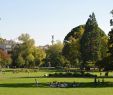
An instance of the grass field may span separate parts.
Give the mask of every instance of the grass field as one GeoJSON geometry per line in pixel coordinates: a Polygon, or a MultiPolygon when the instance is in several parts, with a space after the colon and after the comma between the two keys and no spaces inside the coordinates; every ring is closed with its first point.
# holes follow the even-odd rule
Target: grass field
{"type": "MultiPolygon", "coordinates": [[[[111,78],[105,78],[105,82],[104,84],[96,85],[92,82],[94,82],[94,79],[92,78],[41,78],[38,76],[42,76],[47,73],[53,73],[51,72],[43,72],[45,71],[33,72],[27,73],[25,72],[13,73],[9,71],[8,72],[2,73],[0,73],[0,95],[91,95],[113,95],[113,79],[111,78]],[[68,82],[70,83],[74,81],[78,83],[80,83],[80,85],[79,87],[71,88],[72,87],[66,88],[53,88],[48,86],[48,83],[53,81],[64,82],[68,82]],[[35,80],[36,78],[39,82],[39,87],[36,87],[35,80]]],[[[112,72],[109,74],[112,75],[112,72]]],[[[97,73],[96,73],[96,74],[100,75],[97,73]]]]}

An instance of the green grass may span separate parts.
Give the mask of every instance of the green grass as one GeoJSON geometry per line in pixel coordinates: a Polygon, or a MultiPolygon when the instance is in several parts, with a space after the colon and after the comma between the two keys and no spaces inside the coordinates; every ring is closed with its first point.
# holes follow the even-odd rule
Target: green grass
{"type": "MultiPolygon", "coordinates": [[[[100,73],[98,72],[90,72],[90,73],[95,75],[100,76],[100,73]]],[[[113,72],[109,72],[109,76],[112,76],[113,78],[113,72]]],[[[101,76],[105,76],[105,72],[101,72],[101,76]]]]}
{"type": "MultiPolygon", "coordinates": [[[[36,72],[25,73],[27,72],[12,73],[12,71],[7,71],[9,72],[1,73],[0,74],[0,95],[91,95],[113,95],[113,78],[105,78],[105,83],[103,84],[96,85],[92,82],[94,82],[94,79],[92,78],[39,78],[37,77],[42,76],[47,73],[53,73],[50,71],[46,72],[42,71],[36,72]],[[71,82],[76,81],[74,82],[80,83],[80,86],[75,88],[70,88],[72,87],[66,88],[52,88],[48,86],[48,83],[53,81],[64,82],[71,82]],[[35,78],[40,82],[39,87],[36,87],[35,82],[35,78]]],[[[112,75],[112,72],[109,74],[112,75]]],[[[95,73],[98,74],[99,76],[99,73],[95,73]]]]}
{"type": "Polygon", "coordinates": [[[0,88],[0,95],[113,95],[113,89],[111,88],[106,88],[108,89],[104,88],[97,88],[99,89],[95,88],[7,88],[3,89],[5,88],[0,88]]]}

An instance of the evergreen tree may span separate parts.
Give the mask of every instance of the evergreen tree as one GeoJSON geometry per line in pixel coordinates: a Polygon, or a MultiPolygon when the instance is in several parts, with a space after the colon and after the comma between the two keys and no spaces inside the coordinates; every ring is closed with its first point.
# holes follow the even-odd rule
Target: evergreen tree
{"type": "MultiPolygon", "coordinates": [[[[109,51],[110,53],[112,57],[113,55],[113,28],[112,28],[108,35],[109,37],[108,46],[109,44],[109,51]]],[[[110,22],[111,26],[113,26],[111,21],[113,20],[111,18],[110,22]]],[[[111,12],[112,16],[113,14],[113,9],[111,12]]]]}
{"type": "MultiPolygon", "coordinates": [[[[109,63],[105,64],[105,69],[107,70],[111,70],[112,69],[113,71],[113,27],[110,32],[108,34],[109,38],[108,43],[108,47],[110,55],[108,57],[108,62],[109,63]]],[[[110,25],[113,26],[113,19],[110,20],[110,25]]],[[[113,9],[111,12],[112,16],[113,14],[113,9]]]]}
{"type": "Polygon", "coordinates": [[[87,21],[85,26],[85,30],[83,36],[81,40],[81,46],[82,58],[84,63],[93,63],[98,60],[100,60],[101,56],[101,50],[100,52],[101,48],[101,42],[100,38],[101,40],[101,35],[99,31],[100,31],[98,27],[97,21],[96,20],[95,15],[93,12],[92,15],[90,15],[88,20],[87,21]]]}
{"type": "Polygon", "coordinates": [[[112,57],[113,55],[113,30],[112,28],[108,35],[109,37],[108,46],[109,44],[109,51],[112,57]]]}

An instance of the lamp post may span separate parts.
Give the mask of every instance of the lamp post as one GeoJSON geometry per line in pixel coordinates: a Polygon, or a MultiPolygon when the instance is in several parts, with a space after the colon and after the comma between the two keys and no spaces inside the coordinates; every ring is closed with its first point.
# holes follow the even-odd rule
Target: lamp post
{"type": "Polygon", "coordinates": [[[53,46],[54,43],[54,35],[52,35],[52,41],[51,42],[53,46]]]}
{"type": "MultiPolygon", "coordinates": [[[[113,26],[113,19],[110,19],[110,26],[113,26]]],[[[113,9],[110,13],[112,14],[112,18],[113,16],[113,9]]]]}

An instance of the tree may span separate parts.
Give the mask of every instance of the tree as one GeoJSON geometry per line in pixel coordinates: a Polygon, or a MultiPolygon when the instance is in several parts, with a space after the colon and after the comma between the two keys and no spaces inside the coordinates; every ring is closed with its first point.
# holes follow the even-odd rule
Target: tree
{"type": "MultiPolygon", "coordinates": [[[[113,70],[113,27],[110,32],[108,34],[109,38],[108,43],[109,52],[110,54],[108,60],[109,58],[109,63],[108,61],[109,66],[104,67],[107,68],[108,70],[111,69],[113,70]],[[110,68],[108,68],[108,67],[109,67],[110,68]]],[[[113,14],[113,9],[111,12],[112,16],[113,14]]],[[[113,24],[110,25],[113,26],[113,24]]],[[[111,18],[111,20],[112,20],[112,19],[111,18]]],[[[110,21],[110,23],[111,23],[111,22],[110,21]]]]}
{"type": "Polygon", "coordinates": [[[58,66],[66,66],[64,65],[68,63],[68,62],[64,56],[62,56],[62,51],[63,45],[60,41],[56,41],[58,42],[50,46],[48,50],[46,51],[47,57],[46,58],[46,62],[48,65],[49,66],[57,67],[58,66]]]}
{"type": "Polygon", "coordinates": [[[37,66],[39,66],[43,64],[43,60],[46,58],[46,54],[44,50],[37,47],[37,49],[35,46],[33,54],[36,67],[37,66]]]}
{"type": "Polygon", "coordinates": [[[20,54],[23,60],[24,59],[21,54],[20,45],[21,44],[15,44],[12,49],[12,55],[11,53],[12,62],[12,66],[15,66],[13,67],[18,66],[23,66],[19,64],[21,64],[20,61],[18,63],[18,59],[21,59],[19,58],[20,54]]]}
{"type": "MultiPolygon", "coordinates": [[[[112,57],[113,55],[113,30],[112,28],[108,35],[109,37],[108,46],[109,44],[109,51],[112,57]]],[[[112,16],[113,15],[113,11],[112,13],[113,9],[111,12],[112,16]]],[[[113,26],[113,25],[112,24],[112,26],[113,26]]]]}
{"type": "Polygon", "coordinates": [[[10,55],[5,52],[4,50],[0,49],[0,67],[5,67],[10,65],[12,61],[10,55]]]}
{"type": "Polygon", "coordinates": [[[72,31],[68,33],[64,40],[64,46],[63,51],[62,51],[64,56],[70,61],[70,65],[76,67],[80,67],[81,63],[81,58],[80,43],[80,39],[81,39],[84,32],[84,25],[79,25],[81,26],[76,27],[71,30],[72,31]]]}
{"type": "Polygon", "coordinates": [[[18,38],[18,39],[20,42],[20,43],[15,45],[12,52],[13,66],[22,67],[32,67],[39,66],[42,62],[42,61],[46,56],[45,51],[37,47],[36,47],[34,43],[35,43],[33,39],[31,38],[29,34],[21,34],[18,38]]]}
{"type": "Polygon", "coordinates": [[[19,67],[24,67],[25,64],[25,60],[24,59],[20,54],[16,60],[18,68],[19,67]]]}
{"type": "Polygon", "coordinates": [[[80,25],[72,29],[71,32],[68,33],[64,39],[64,43],[63,54],[70,62],[70,63],[72,66],[76,66],[81,67],[85,65],[87,66],[89,65],[90,67],[96,65],[92,63],[94,63],[98,60],[102,60],[103,58],[107,57],[108,45],[107,46],[108,40],[108,38],[102,29],[99,28],[97,23],[96,20],[94,13],[93,15],[90,15],[90,17],[85,25],[80,25]],[[87,26],[87,30],[86,28],[87,26]],[[89,47],[89,51],[88,49],[89,47]],[[100,48],[97,48],[98,47],[100,48]]]}
{"type": "Polygon", "coordinates": [[[27,55],[25,59],[26,63],[25,65],[28,67],[34,67],[35,65],[34,59],[35,59],[33,55],[34,54],[31,54],[27,55]]]}
{"type": "Polygon", "coordinates": [[[70,61],[70,65],[76,67],[80,67],[81,51],[80,53],[80,43],[79,45],[80,42],[79,41],[81,40],[77,39],[76,40],[72,38],[72,39],[69,40],[69,42],[65,42],[65,43],[62,53],[63,51],[63,55],[70,61]]]}
{"type": "Polygon", "coordinates": [[[32,38],[31,39],[29,34],[21,34],[18,38],[21,43],[20,46],[20,52],[25,61],[25,66],[30,67],[34,66],[34,58],[33,53],[35,45],[34,46],[34,41],[32,38]]]}
{"type": "Polygon", "coordinates": [[[95,63],[93,62],[97,61],[101,59],[101,50],[100,52],[101,48],[101,35],[99,31],[97,22],[95,16],[95,15],[93,12],[92,15],[90,15],[88,20],[87,21],[85,26],[85,30],[83,36],[81,40],[81,49],[83,62],[87,64],[84,64],[84,65],[88,64],[86,65],[89,65],[89,63],[95,63]]]}
{"type": "Polygon", "coordinates": [[[32,53],[33,53],[35,45],[34,47],[34,41],[32,38],[31,39],[29,34],[21,34],[18,38],[18,39],[20,42],[20,43],[15,45],[12,52],[13,66],[30,67],[33,65],[34,66],[33,60],[34,62],[34,57],[32,53]]]}

